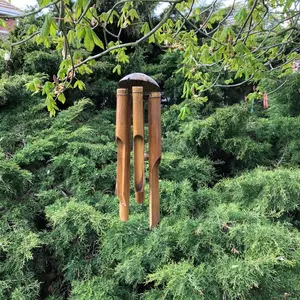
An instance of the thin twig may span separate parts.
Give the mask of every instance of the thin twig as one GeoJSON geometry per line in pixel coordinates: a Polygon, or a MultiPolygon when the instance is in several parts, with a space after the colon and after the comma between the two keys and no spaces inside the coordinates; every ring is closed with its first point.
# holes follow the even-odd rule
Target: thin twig
{"type": "Polygon", "coordinates": [[[225,46],[222,43],[210,36],[208,34],[201,30],[194,24],[189,20],[185,18],[185,17],[178,9],[177,11],[181,16],[181,17],[185,19],[188,24],[192,26],[195,30],[195,33],[199,32],[200,33],[206,37],[210,39],[223,46],[225,46]]]}
{"type": "Polygon", "coordinates": [[[85,64],[90,61],[93,60],[97,59],[115,50],[128,47],[134,47],[138,45],[142,42],[146,40],[160,28],[166,21],[174,10],[177,3],[183,2],[181,0],[179,1],[173,2],[173,3],[167,12],[161,20],[149,33],[137,40],[136,41],[123,44],[120,44],[112,47],[98,54],[89,57],[84,60],[76,65],[75,64],[75,68],[77,68],[84,64],[85,64]]]}
{"type": "MultiPolygon", "coordinates": [[[[138,0],[122,0],[114,4],[112,8],[109,11],[109,15],[108,15],[107,19],[108,21],[114,9],[121,4],[124,3],[132,1],[134,2],[135,1],[140,1],[138,0]]],[[[183,1],[173,0],[162,0],[157,2],[164,2],[175,4],[182,2],[183,1]]],[[[145,2],[155,2],[155,0],[142,0],[145,2]]]]}
{"type": "Polygon", "coordinates": [[[229,11],[225,17],[220,21],[217,27],[208,33],[209,35],[212,34],[219,29],[219,28],[228,18],[232,13],[235,5],[236,0],[234,0],[232,5],[229,11]]]}
{"type": "Polygon", "coordinates": [[[24,43],[28,41],[34,37],[35,36],[39,34],[40,32],[41,31],[37,31],[35,32],[26,38],[22,40],[11,44],[10,46],[13,47],[24,43]]]}
{"type": "MultiPolygon", "coordinates": [[[[72,76],[70,80],[71,82],[75,76],[76,72],[73,56],[72,56],[70,44],[68,40],[67,35],[64,31],[63,33],[65,40],[67,48],[67,50],[69,53],[71,61],[72,67],[72,76]]],[[[67,76],[68,78],[68,73],[67,76]]]]}
{"type": "Polygon", "coordinates": [[[86,14],[91,5],[93,0],[89,0],[89,1],[86,6],[83,12],[79,18],[78,19],[76,23],[76,24],[80,23],[82,19],[86,14]]]}
{"type": "Polygon", "coordinates": [[[248,82],[253,79],[254,75],[250,76],[247,80],[245,80],[242,82],[236,84],[226,85],[222,85],[220,84],[214,86],[216,87],[227,88],[236,87],[240,86],[248,82]]]}
{"type": "Polygon", "coordinates": [[[279,86],[270,92],[265,92],[269,95],[270,95],[274,93],[284,86],[288,80],[290,76],[288,76],[284,82],[279,86]]]}
{"type": "Polygon", "coordinates": [[[239,39],[243,32],[243,31],[247,24],[250,19],[251,18],[256,6],[257,6],[257,4],[258,0],[255,0],[249,13],[245,21],[236,37],[236,38],[233,44],[235,45],[239,39]]]}
{"type": "Polygon", "coordinates": [[[217,0],[215,0],[211,6],[212,8],[210,11],[210,12],[207,18],[203,24],[201,24],[201,26],[203,29],[208,22],[211,16],[214,11],[215,7],[215,5],[217,2],[217,0]]]}
{"type": "Polygon", "coordinates": [[[184,26],[186,21],[189,17],[192,11],[194,3],[194,0],[193,0],[191,5],[189,11],[184,19],[184,20],[181,25],[173,36],[174,39],[176,36],[177,36],[184,26]]]}

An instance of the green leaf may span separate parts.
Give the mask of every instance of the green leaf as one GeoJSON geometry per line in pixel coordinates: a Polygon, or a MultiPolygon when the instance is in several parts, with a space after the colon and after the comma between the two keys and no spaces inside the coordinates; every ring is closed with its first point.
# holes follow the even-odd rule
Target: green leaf
{"type": "Polygon", "coordinates": [[[133,8],[129,10],[128,14],[132,22],[133,21],[135,20],[133,19],[139,19],[139,17],[137,11],[133,8]]]}
{"type": "Polygon", "coordinates": [[[85,2],[85,0],[76,0],[75,5],[75,16],[77,20],[81,15],[82,12],[84,8],[85,2]]]}
{"type": "Polygon", "coordinates": [[[292,0],[286,0],[286,3],[283,10],[286,11],[288,11],[291,7],[291,5],[296,1],[292,0]]]}
{"type": "Polygon", "coordinates": [[[73,42],[75,38],[76,34],[74,30],[69,30],[68,34],[67,35],[69,43],[73,43],[73,42]]]}
{"type": "Polygon", "coordinates": [[[186,105],[184,106],[180,109],[180,114],[179,112],[178,118],[182,120],[186,120],[185,119],[189,114],[190,116],[190,108],[186,105]]]}
{"type": "Polygon", "coordinates": [[[85,29],[84,44],[85,48],[89,51],[92,52],[95,46],[95,44],[93,36],[93,31],[90,27],[86,27],[85,29]]]}
{"type": "Polygon", "coordinates": [[[86,88],[84,82],[80,81],[82,80],[77,80],[74,85],[74,88],[78,87],[80,90],[84,90],[86,88]]]}
{"type": "Polygon", "coordinates": [[[48,48],[52,47],[51,46],[51,42],[49,38],[50,37],[45,37],[47,38],[44,38],[43,42],[45,47],[48,48]]]}
{"type": "Polygon", "coordinates": [[[108,13],[104,12],[99,16],[99,20],[106,23],[107,21],[108,13]]]}
{"type": "Polygon", "coordinates": [[[84,37],[86,33],[85,30],[85,27],[80,25],[79,23],[76,27],[76,32],[79,39],[85,38],[84,37]]]}
{"type": "Polygon", "coordinates": [[[90,68],[86,65],[82,66],[84,67],[84,72],[87,74],[92,74],[93,72],[91,68],[90,68]]]}
{"type": "Polygon", "coordinates": [[[47,81],[44,85],[42,93],[42,95],[46,95],[45,94],[47,95],[53,92],[54,86],[55,86],[53,82],[51,82],[47,81]]]}
{"type": "Polygon", "coordinates": [[[58,78],[62,79],[66,77],[68,69],[66,68],[60,68],[57,74],[58,78]]]}
{"type": "Polygon", "coordinates": [[[64,104],[66,101],[65,95],[62,93],[57,96],[59,97],[57,97],[60,102],[64,104]]]}
{"type": "Polygon", "coordinates": [[[58,109],[58,108],[54,99],[52,95],[50,94],[48,94],[46,98],[46,102],[47,108],[50,114],[50,118],[51,117],[55,116],[56,112],[58,109]]]}
{"type": "Polygon", "coordinates": [[[119,64],[117,64],[114,68],[112,72],[115,73],[116,71],[119,76],[121,73],[121,65],[119,64]]]}
{"type": "Polygon", "coordinates": [[[230,84],[234,82],[233,79],[230,78],[230,79],[224,81],[226,85],[230,84]]]}
{"type": "Polygon", "coordinates": [[[40,34],[42,38],[45,38],[49,33],[50,29],[50,25],[48,15],[46,15],[45,20],[44,22],[41,30],[41,34],[40,34]]]}
{"type": "Polygon", "coordinates": [[[56,24],[51,24],[50,27],[50,35],[53,37],[55,37],[57,32],[57,28],[56,24]]]}
{"type": "Polygon", "coordinates": [[[28,36],[29,35],[37,31],[37,26],[34,24],[30,25],[30,26],[27,31],[28,36]]]}
{"type": "Polygon", "coordinates": [[[7,28],[7,23],[4,21],[6,20],[0,19],[0,27],[7,28]]]}
{"type": "Polygon", "coordinates": [[[155,36],[152,34],[149,38],[149,43],[155,43],[155,36]]]}
{"type": "Polygon", "coordinates": [[[96,60],[90,60],[87,64],[92,67],[95,67],[97,63],[96,60]]]}
{"type": "Polygon", "coordinates": [[[146,21],[146,23],[144,23],[141,29],[141,33],[143,33],[145,35],[149,33],[150,29],[149,25],[146,21]]]}
{"type": "Polygon", "coordinates": [[[99,38],[96,33],[92,30],[91,33],[92,31],[93,40],[96,45],[102,49],[104,49],[104,45],[103,43],[99,38]]]}
{"type": "Polygon", "coordinates": [[[238,11],[234,17],[235,21],[238,23],[243,23],[247,17],[248,14],[246,9],[244,7],[242,8],[238,11]]]}
{"type": "Polygon", "coordinates": [[[53,1],[51,0],[42,0],[40,4],[40,7],[46,6],[47,5],[53,1]]]}
{"type": "Polygon", "coordinates": [[[45,16],[45,20],[44,22],[41,30],[41,34],[40,34],[42,38],[46,38],[49,34],[50,33],[50,29],[51,25],[54,26],[53,23],[55,24],[53,19],[50,13],[49,13],[45,16]]]}

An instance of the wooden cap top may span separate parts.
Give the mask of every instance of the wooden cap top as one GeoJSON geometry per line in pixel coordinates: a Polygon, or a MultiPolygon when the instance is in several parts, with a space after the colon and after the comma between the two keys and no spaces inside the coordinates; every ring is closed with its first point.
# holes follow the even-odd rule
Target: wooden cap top
{"type": "Polygon", "coordinates": [[[128,89],[124,88],[118,88],[117,91],[117,95],[128,95],[129,94],[128,89]]]}
{"type": "Polygon", "coordinates": [[[154,92],[159,92],[160,88],[156,81],[154,79],[147,75],[142,73],[133,73],[124,77],[120,80],[118,84],[119,88],[126,88],[130,90],[134,87],[143,87],[143,92],[145,95],[149,95],[149,93],[154,92]]]}

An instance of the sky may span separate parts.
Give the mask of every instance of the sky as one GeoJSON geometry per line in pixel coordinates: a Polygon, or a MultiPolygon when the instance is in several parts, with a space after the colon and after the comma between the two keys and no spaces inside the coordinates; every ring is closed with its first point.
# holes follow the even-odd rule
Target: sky
{"type": "Polygon", "coordinates": [[[36,0],[11,0],[11,3],[15,6],[21,9],[25,9],[28,6],[32,6],[38,3],[37,2],[36,0]]]}
{"type": "MultiPolygon", "coordinates": [[[[37,2],[36,0],[11,0],[11,3],[16,6],[22,9],[26,8],[26,6],[34,5],[38,3],[37,2]]],[[[223,3],[228,5],[228,4],[232,3],[232,0],[224,0],[222,1],[223,3]]],[[[209,3],[211,2],[210,0],[206,0],[206,1],[204,0],[203,2],[209,3]]]]}
{"type": "MultiPolygon", "coordinates": [[[[168,7],[169,4],[167,3],[161,3],[156,9],[155,13],[158,14],[165,8],[168,7]]],[[[233,0],[219,0],[218,3],[220,3],[224,5],[229,5],[233,3],[233,0]]],[[[214,1],[212,0],[202,0],[198,2],[202,4],[203,5],[208,5],[212,3],[214,1]]]]}
{"type": "MultiPolygon", "coordinates": [[[[11,0],[11,3],[17,7],[21,9],[24,9],[28,6],[32,6],[38,3],[37,2],[36,0],[11,0]]],[[[222,0],[224,1],[220,1],[224,4],[228,5],[232,3],[232,0],[222,0]]],[[[212,1],[210,0],[204,0],[203,2],[207,4],[208,4],[212,1]]]]}

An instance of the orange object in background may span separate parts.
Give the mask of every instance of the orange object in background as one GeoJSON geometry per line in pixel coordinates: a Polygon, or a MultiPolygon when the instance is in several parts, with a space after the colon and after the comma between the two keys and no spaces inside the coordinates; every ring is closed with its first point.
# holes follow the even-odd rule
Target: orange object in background
{"type": "Polygon", "coordinates": [[[268,101],[268,95],[269,94],[265,93],[263,95],[263,103],[264,109],[268,109],[269,106],[268,101]]]}

